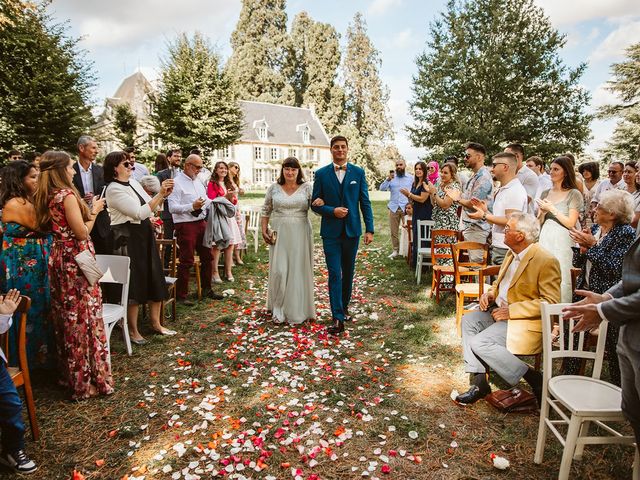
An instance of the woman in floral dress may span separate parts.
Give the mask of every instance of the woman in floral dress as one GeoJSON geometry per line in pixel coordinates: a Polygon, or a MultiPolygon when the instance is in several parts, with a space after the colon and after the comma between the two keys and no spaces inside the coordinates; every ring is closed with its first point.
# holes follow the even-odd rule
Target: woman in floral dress
{"type": "MultiPolygon", "coordinates": [[[[434,221],[434,229],[442,229],[459,230],[459,219],[457,213],[457,208],[450,197],[446,195],[446,189],[450,188],[459,189],[461,188],[456,180],[457,176],[457,167],[451,163],[447,163],[440,169],[440,181],[437,185],[429,184],[429,192],[433,206],[432,217],[434,221]]],[[[436,240],[440,243],[455,243],[457,239],[454,235],[453,237],[443,237],[436,240]]],[[[451,275],[443,276],[443,283],[452,284],[453,278],[451,275]]],[[[453,265],[452,259],[440,259],[440,265],[453,265]]],[[[441,254],[448,253],[445,249],[437,249],[436,253],[441,254]]]]}
{"type": "Polygon", "coordinates": [[[75,256],[85,249],[95,254],[93,244],[89,235],[97,215],[105,206],[104,200],[94,197],[91,211],[81,199],[72,182],[75,173],[72,160],[66,152],[48,151],[43,154],[40,165],[41,171],[34,203],[39,227],[44,231],[53,230],[54,239],[49,260],[49,269],[52,313],[59,357],[62,383],[72,391],[72,398],[77,400],[113,393],[113,384],[106,347],[106,339],[102,315],[102,298],[99,283],[91,286],[76,263],[75,256]]]}
{"type": "MultiPolygon", "coordinates": [[[[2,189],[0,193],[0,206],[2,210],[2,222],[4,233],[0,258],[0,290],[4,292],[14,288],[31,299],[31,307],[28,313],[26,327],[27,349],[27,357],[30,370],[54,368],[55,342],[50,313],[48,262],[51,236],[36,231],[36,218],[33,197],[37,187],[38,173],[36,166],[25,161],[13,161],[2,170],[2,189]]],[[[15,321],[9,330],[10,365],[17,366],[17,338],[19,322],[15,321]]]]}

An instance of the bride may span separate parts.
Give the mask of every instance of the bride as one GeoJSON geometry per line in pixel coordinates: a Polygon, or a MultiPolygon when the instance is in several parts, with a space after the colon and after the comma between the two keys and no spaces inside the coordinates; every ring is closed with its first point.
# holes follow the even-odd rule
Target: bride
{"type": "MultiPolygon", "coordinates": [[[[261,214],[261,230],[264,241],[271,246],[269,254],[269,270],[267,308],[272,312],[274,320],[280,323],[299,324],[309,319],[315,319],[313,267],[313,237],[311,223],[308,217],[308,213],[311,203],[312,185],[305,181],[299,162],[294,156],[283,160],[279,179],[268,188],[261,214]]],[[[313,205],[323,206],[322,200],[317,199],[313,205]]]]}

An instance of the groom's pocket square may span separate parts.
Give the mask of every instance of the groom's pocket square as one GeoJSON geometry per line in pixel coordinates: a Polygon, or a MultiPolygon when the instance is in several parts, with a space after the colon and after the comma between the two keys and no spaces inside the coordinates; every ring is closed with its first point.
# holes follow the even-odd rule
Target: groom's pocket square
{"type": "Polygon", "coordinates": [[[353,180],[350,182],[350,185],[357,184],[357,181],[353,180]]]}

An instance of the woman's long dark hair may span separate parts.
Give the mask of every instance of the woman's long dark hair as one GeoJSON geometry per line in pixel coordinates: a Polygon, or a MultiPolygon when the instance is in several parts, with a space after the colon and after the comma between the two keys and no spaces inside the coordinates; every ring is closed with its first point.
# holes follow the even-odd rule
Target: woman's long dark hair
{"type": "Polygon", "coordinates": [[[24,185],[24,178],[28,176],[32,170],[37,168],[35,164],[22,160],[11,162],[1,170],[0,177],[1,177],[0,200],[0,208],[3,208],[6,203],[13,198],[20,198],[28,200],[29,194],[24,185]]]}
{"type": "Polygon", "coordinates": [[[426,163],[422,161],[418,161],[414,166],[414,175],[413,188],[417,188],[419,185],[417,184],[418,180],[417,176],[415,174],[415,168],[417,167],[421,167],[422,169],[423,175],[421,180],[419,181],[422,182],[427,181],[427,177],[428,173],[427,169],[427,165],[426,163]]]}
{"type": "Polygon", "coordinates": [[[278,177],[277,182],[280,186],[285,184],[284,169],[285,167],[294,168],[298,169],[298,175],[297,173],[296,183],[299,185],[305,182],[304,176],[299,162],[297,158],[293,157],[288,157],[283,161],[279,178],[278,177]]]}
{"type": "Polygon", "coordinates": [[[561,185],[562,190],[568,190],[577,189],[576,179],[573,165],[568,157],[562,156],[556,158],[551,162],[559,165],[563,170],[565,175],[561,185]]]}
{"type": "Polygon", "coordinates": [[[210,182],[217,184],[220,181],[216,172],[219,165],[225,165],[227,168],[227,174],[224,178],[223,182],[227,191],[233,190],[233,184],[229,174],[229,168],[227,163],[223,161],[216,162],[211,175],[210,182]]]}

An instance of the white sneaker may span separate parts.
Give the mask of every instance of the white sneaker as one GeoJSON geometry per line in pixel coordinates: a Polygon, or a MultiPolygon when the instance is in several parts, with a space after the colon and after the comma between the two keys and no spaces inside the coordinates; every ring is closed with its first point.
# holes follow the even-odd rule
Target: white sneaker
{"type": "Polygon", "coordinates": [[[394,250],[388,257],[390,259],[395,259],[399,255],[397,251],[394,250]]]}

